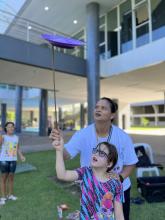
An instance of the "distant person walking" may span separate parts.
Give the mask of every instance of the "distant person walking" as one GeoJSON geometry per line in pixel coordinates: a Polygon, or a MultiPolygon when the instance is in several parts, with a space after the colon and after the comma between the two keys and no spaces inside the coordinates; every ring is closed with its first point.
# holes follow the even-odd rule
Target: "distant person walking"
{"type": "Polygon", "coordinates": [[[21,152],[19,148],[19,140],[18,136],[14,134],[15,126],[13,122],[7,122],[5,125],[5,126],[4,130],[6,134],[4,134],[0,135],[0,145],[1,149],[0,154],[0,161],[1,179],[1,188],[2,198],[0,199],[0,203],[4,205],[7,199],[12,200],[17,200],[17,197],[13,195],[14,175],[16,169],[17,159],[17,154],[18,154],[21,160],[25,162],[25,158],[21,152]],[[9,190],[7,193],[7,181],[9,184],[9,190]]]}

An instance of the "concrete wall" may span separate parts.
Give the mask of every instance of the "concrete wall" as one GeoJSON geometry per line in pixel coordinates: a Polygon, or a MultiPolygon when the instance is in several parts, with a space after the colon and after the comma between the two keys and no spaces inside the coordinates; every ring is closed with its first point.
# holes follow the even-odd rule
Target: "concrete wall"
{"type": "Polygon", "coordinates": [[[101,65],[100,69],[101,75],[102,77],[106,77],[114,75],[120,74],[141,68],[161,62],[165,60],[165,52],[164,54],[165,48],[165,38],[162,38],[149,44],[143,45],[143,46],[130,51],[120,55],[107,60],[101,60],[101,65]]]}
{"type": "MultiPolygon", "coordinates": [[[[0,59],[3,59],[19,63],[30,64],[28,65],[37,66],[43,68],[52,69],[52,52],[49,47],[47,47],[40,45],[36,45],[32,43],[16,39],[8,36],[2,35],[0,35],[0,59]]],[[[80,76],[86,76],[86,60],[81,58],[58,52],[55,52],[55,69],[58,71],[67,73],[80,76]]]]}

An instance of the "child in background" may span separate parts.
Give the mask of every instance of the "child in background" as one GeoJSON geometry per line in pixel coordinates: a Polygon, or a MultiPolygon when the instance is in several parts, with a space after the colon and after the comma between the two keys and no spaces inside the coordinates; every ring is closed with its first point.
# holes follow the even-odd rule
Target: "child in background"
{"type": "Polygon", "coordinates": [[[98,144],[96,148],[93,148],[92,156],[91,165],[90,167],[85,167],[79,168],[75,170],[66,170],[63,157],[63,152],[64,144],[63,139],[61,134],[60,140],[54,140],[52,144],[56,151],[56,169],[57,177],[62,180],[67,181],[71,181],[82,180],[81,187],[82,193],[81,200],[81,204],[80,219],[88,220],[92,219],[99,220],[103,219],[106,220],[124,220],[122,205],[122,198],[123,194],[122,185],[117,175],[110,172],[116,164],[118,158],[117,151],[114,145],[112,145],[107,142],[103,142],[98,144]]]}
{"type": "Polygon", "coordinates": [[[16,169],[17,157],[17,153],[22,161],[25,161],[25,158],[21,152],[19,148],[19,140],[18,136],[14,134],[15,127],[13,122],[7,122],[5,125],[5,126],[4,130],[6,134],[2,135],[0,135],[0,145],[1,149],[0,154],[0,160],[1,180],[1,189],[2,197],[0,201],[1,204],[5,204],[5,203],[7,199],[12,200],[17,200],[17,196],[16,198],[13,194],[14,176],[14,174],[16,169]],[[7,180],[9,184],[9,190],[7,195],[7,193],[7,180]]]}

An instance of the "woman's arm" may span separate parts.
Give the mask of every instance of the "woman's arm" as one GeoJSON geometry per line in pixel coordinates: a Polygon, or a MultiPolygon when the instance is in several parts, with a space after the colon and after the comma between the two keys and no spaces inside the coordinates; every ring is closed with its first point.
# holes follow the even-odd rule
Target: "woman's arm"
{"type": "Polygon", "coordinates": [[[124,220],[123,207],[121,202],[115,200],[114,203],[114,208],[115,220],[124,220]]]}
{"type": "Polygon", "coordinates": [[[133,165],[125,165],[123,168],[122,172],[120,174],[123,178],[124,179],[130,176],[135,168],[137,166],[133,165]]]}
{"type": "Polygon", "coordinates": [[[3,137],[1,133],[0,135],[0,146],[1,146],[3,142],[3,137]]]}

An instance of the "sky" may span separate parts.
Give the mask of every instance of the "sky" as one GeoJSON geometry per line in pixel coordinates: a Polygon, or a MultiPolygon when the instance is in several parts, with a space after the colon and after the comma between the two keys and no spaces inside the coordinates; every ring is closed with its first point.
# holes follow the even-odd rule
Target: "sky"
{"type": "Polygon", "coordinates": [[[0,0],[0,34],[6,33],[5,32],[10,24],[13,20],[25,2],[27,0],[0,0]]]}

